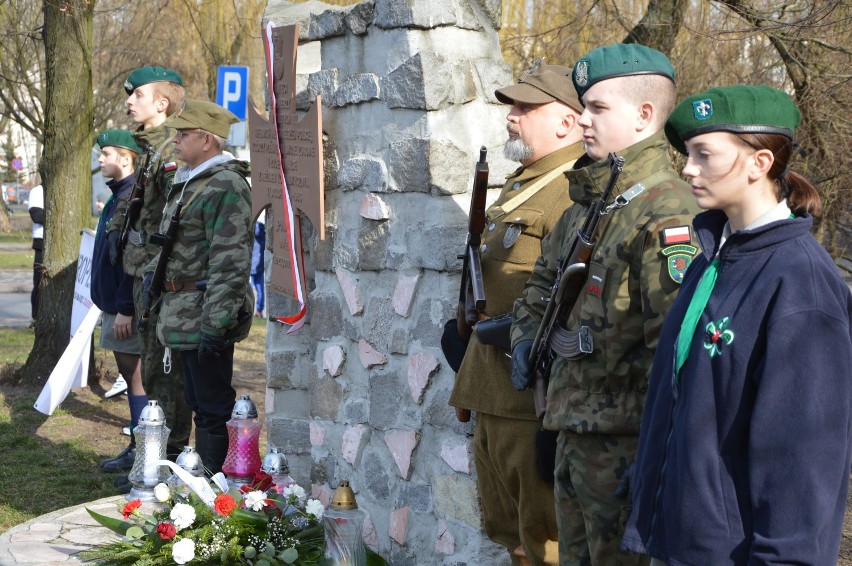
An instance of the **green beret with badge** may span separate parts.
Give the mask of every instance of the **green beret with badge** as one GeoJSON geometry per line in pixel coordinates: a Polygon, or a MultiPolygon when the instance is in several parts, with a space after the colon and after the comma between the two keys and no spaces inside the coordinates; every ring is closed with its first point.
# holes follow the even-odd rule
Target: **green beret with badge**
{"type": "Polygon", "coordinates": [[[138,68],[131,73],[126,80],[123,85],[126,92],[129,96],[137,88],[146,84],[157,82],[171,82],[183,86],[183,82],[177,71],[158,66],[147,66],[138,68]]]}
{"type": "Polygon", "coordinates": [[[236,115],[219,105],[212,102],[200,100],[186,100],[182,109],[163,124],[168,127],[179,130],[190,129],[201,129],[219,136],[226,139],[230,132],[230,126],[240,121],[236,115]]]}
{"type": "Polygon", "coordinates": [[[501,88],[495,91],[496,99],[505,104],[529,104],[536,105],[559,101],[582,113],[582,105],[578,99],[572,86],[570,68],[558,65],[543,64],[543,59],[539,58],[532,64],[531,68],[520,76],[517,84],[501,88]]]}
{"type": "Polygon", "coordinates": [[[627,44],[619,43],[598,48],[578,60],[573,69],[572,80],[578,96],[581,100],[587,90],[596,83],[605,80],[618,77],[640,75],[661,75],[675,82],[675,71],[668,57],[660,51],[638,44],[627,44]]]}
{"type": "Polygon", "coordinates": [[[129,150],[137,154],[143,153],[142,149],[138,144],[130,130],[115,129],[111,130],[106,130],[100,133],[97,137],[97,144],[101,149],[108,146],[122,148],[129,150]]]}
{"type": "Polygon", "coordinates": [[[666,123],[665,132],[670,143],[682,154],[687,154],[685,141],[695,136],[710,132],[723,131],[734,133],[764,133],[784,135],[792,139],[794,131],[801,121],[800,112],[789,95],[777,89],[763,85],[736,85],[734,86],[713,88],[688,97],[675,108],[666,123]]]}

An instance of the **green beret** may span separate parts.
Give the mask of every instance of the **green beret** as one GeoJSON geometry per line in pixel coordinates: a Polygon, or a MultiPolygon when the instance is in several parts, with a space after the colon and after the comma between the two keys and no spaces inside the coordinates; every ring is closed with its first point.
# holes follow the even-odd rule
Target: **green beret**
{"type": "Polygon", "coordinates": [[[620,43],[598,48],[579,59],[574,66],[572,78],[575,89],[580,99],[591,86],[600,81],[624,76],[654,74],[666,77],[674,82],[675,78],[675,71],[668,57],[660,51],[638,44],[626,44],[620,43]]]}
{"type": "Polygon", "coordinates": [[[758,85],[737,85],[728,87],[717,87],[691,96],[682,101],[674,110],[666,122],[665,133],[670,143],[681,153],[687,153],[684,141],[701,134],[717,131],[725,131],[735,133],[763,133],[782,134],[792,139],[794,131],[801,119],[799,111],[790,96],[783,92],[768,86],[758,85]]]}
{"type": "Polygon", "coordinates": [[[224,138],[228,137],[231,125],[240,121],[232,112],[219,105],[212,102],[200,100],[186,100],[183,109],[179,111],[164,123],[168,127],[179,130],[188,129],[201,129],[224,138]]]}
{"type": "Polygon", "coordinates": [[[139,154],[143,152],[142,148],[138,144],[130,130],[115,129],[113,130],[105,130],[97,136],[97,144],[101,149],[107,146],[124,148],[139,154]]]}
{"type": "Polygon", "coordinates": [[[135,89],[143,85],[155,82],[171,82],[183,86],[183,82],[177,71],[158,66],[146,66],[133,70],[124,83],[124,89],[128,95],[132,94],[135,89]]]}
{"type": "Polygon", "coordinates": [[[565,66],[544,64],[538,58],[529,70],[519,77],[518,83],[496,90],[495,95],[498,100],[505,104],[544,104],[557,100],[582,113],[582,106],[577,97],[571,83],[571,69],[565,66]]]}

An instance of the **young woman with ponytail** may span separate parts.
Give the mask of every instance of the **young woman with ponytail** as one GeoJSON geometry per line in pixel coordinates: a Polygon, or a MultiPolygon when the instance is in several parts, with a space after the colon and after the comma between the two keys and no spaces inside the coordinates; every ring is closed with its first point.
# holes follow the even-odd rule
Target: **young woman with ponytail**
{"type": "Polygon", "coordinates": [[[836,564],[847,497],[852,447],[852,294],[829,256],[810,233],[814,216],[820,212],[820,197],[812,184],[788,167],[797,147],[792,135],[801,118],[789,95],[766,86],[735,86],[712,89],[689,97],[672,112],[665,130],[672,145],[689,156],[683,172],[700,207],[707,210],[694,219],[694,230],[702,249],[687,271],[679,294],[663,325],[650,380],[631,489],[632,511],[622,544],[626,549],[653,556],[652,564],[836,564]]]}

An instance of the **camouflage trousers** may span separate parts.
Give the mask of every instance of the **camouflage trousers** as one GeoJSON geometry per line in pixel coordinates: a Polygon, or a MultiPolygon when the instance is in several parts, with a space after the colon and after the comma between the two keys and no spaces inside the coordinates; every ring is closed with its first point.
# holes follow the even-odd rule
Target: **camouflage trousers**
{"type": "Polygon", "coordinates": [[[556,511],[559,529],[559,546],[560,566],[616,566],[649,564],[649,558],[618,550],[629,511],[629,497],[619,498],[614,494],[621,476],[634,458],[639,436],[618,436],[598,434],[580,434],[562,430],[558,435],[555,480],[556,511]]]}
{"type": "MultiPolygon", "coordinates": [[[[180,453],[184,446],[188,445],[192,426],[192,412],[185,400],[182,365],[180,356],[172,356],[170,373],[165,373],[163,362],[165,348],[158,340],[156,330],[156,313],[152,312],[146,328],[140,335],[142,343],[141,369],[143,385],[148,399],[157,400],[164,412],[166,424],[171,430],[168,441],[167,453],[171,456],[180,453]]],[[[134,278],[133,290],[137,321],[145,309],[142,300],[142,278],[134,278]]]]}
{"type": "MultiPolygon", "coordinates": [[[[553,490],[553,486],[540,478],[537,467],[535,437],[541,425],[540,421],[512,419],[477,412],[474,436],[474,454],[485,532],[491,540],[507,548],[509,554],[520,545],[534,566],[555,566],[558,562],[557,528],[553,490]]],[[[516,557],[512,557],[513,564],[518,564],[516,557]]]]}

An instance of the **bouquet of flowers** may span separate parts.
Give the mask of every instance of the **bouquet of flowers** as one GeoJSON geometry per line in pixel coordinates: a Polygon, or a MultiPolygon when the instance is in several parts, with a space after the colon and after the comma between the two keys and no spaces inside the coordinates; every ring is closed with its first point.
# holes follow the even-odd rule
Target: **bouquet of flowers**
{"type": "MultiPolygon", "coordinates": [[[[211,502],[212,492],[206,501],[194,491],[174,492],[163,482],[153,490],[157,501],[145,505],[138,499],[128,502],[122,509],[123,520],[107,517],[88,510],[95,520],[125,538],[81,552],[80,558],[109,566],[135,565],[140,566],[175,564],[214,564],[267,566],[319,564],[324,545],[322,519],[324,507],[320,501],[307,498],[304,489],[294,484],[281,489],[273,484],[271,476],[261,471],[250,484],[237,489],[220,489],[211,502]]],[[[217,485],[228,487],[222,480],[217,485]]]]}

